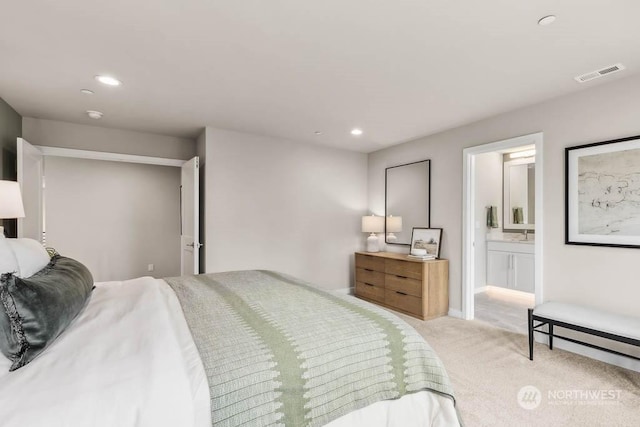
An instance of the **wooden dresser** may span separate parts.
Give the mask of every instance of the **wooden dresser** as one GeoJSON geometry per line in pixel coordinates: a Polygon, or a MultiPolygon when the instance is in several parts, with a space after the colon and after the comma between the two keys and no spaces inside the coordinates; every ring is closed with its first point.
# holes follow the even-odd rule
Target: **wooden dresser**
{"type": "Polygon", "coordinates": [[[424,320],[446,315],[448,311],[449,296],[448,291],[448,260],[441,259],[429,261],[421,261],[409,259],[407,255],[387,252],[370,253],[366,252],[355,252],[355,295],[370,302],[378,304],[424,320]]]}

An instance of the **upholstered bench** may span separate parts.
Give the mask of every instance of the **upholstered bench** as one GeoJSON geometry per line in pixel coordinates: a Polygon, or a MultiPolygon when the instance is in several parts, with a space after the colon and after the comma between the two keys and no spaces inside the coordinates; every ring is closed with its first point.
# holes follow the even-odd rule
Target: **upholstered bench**
{"type": "Polygon", "coordinates": [[[554,333],[554,326],[565,328],[600,337],[640,347],[640,318],[615,314],[568,303],[552,302],[547,302],[528,310],[529,350],[530,360],[533,360],[533,352],[534,332],[538,332],[549,336],[549,347],[552,351],[554,337],[607,352],[632,358],[640,361],[638,357],[571,338],[560,336],[554,333]],[[548,332],[538,329],[548,324],[548,332]]]}

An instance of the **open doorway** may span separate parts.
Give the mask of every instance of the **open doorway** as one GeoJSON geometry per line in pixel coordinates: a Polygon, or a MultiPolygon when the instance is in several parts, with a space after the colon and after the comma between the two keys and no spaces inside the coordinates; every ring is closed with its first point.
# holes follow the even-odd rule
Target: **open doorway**
{"type": "Polygon", "coordinates": [[[526,308],[542,301],[542,231],[543,227],[542,204],[542,145],[543,141],[542,132],[464,149],[463,263],[463,318],[468,319],[479,319],[499,327],[525,333],[526,329],[526,308]]]}
{"type": "Polygon", "coordinates": [[[26,216],[18,221],[18,237],[28,237],[53,247],[63,254],[79,260],[89,267],[96,281],[122,280],[147,275],[162,277],[199,273],[198,251],[201,246],[197,239],[199,219],[198,156],[186,161],[182,160],[31,145],[25,140],[18,138],[17,160],[18,180],[21,186],[26,216]]]}

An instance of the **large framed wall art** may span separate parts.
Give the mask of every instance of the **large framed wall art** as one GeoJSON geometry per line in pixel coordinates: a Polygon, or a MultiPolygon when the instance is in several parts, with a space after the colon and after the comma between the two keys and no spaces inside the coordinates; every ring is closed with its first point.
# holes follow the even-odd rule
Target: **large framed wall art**
{"type": "Polygon", "coordinates": [[[640,247],[640,136],[625,138],[565,148],[565,244],[624,247],[640,247]]]}

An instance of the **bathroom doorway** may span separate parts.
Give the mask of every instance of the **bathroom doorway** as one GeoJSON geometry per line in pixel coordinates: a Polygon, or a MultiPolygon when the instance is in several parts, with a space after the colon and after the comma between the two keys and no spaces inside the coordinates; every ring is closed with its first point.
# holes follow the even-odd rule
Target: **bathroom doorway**
{"type": "Polygon", "coordinates": [[[526,329],[526,308],[542,300],[542,182],[542,132],[464,149],[463,264],[463,318],[468,319],[479,319],[499,327],[525,333],[526,329]]]}

